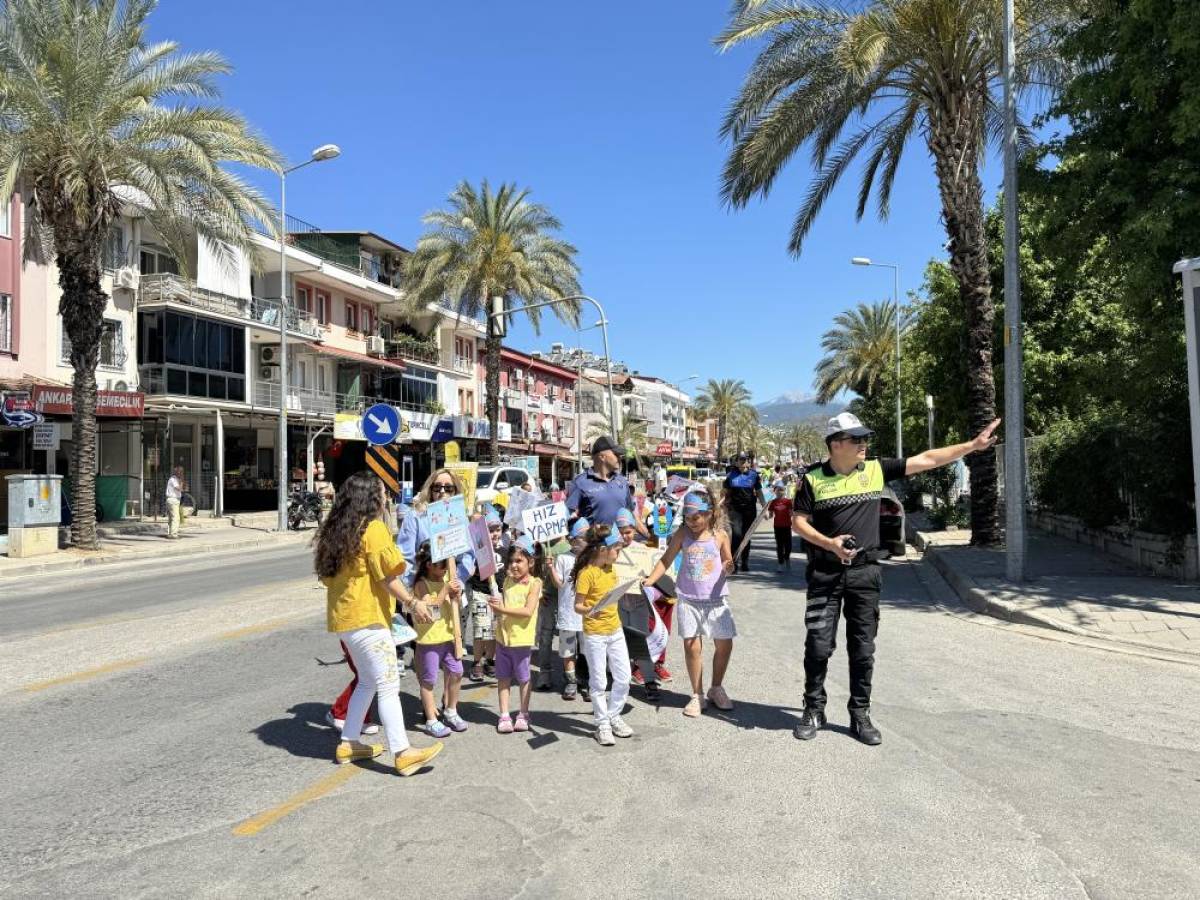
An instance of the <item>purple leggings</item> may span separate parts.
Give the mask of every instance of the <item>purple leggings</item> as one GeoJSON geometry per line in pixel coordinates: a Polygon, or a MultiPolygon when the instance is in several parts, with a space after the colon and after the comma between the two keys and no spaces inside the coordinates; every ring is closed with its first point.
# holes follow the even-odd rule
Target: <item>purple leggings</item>
{"type": "Polygon", "coordinates": [[[505,680],[514,681],[521,686],[530,681],[531,656],[533,651],[533,647],[508,647],[497,643],[495,661],[495,675],[498,680],[505,680]]]}
{"type": "Polygon", "coordinates": [[[453,642],[435,644],[415,644],[415,661],[420,682],[430,688],[436,683],[438,670],[440,667],[448,676],[453,675],[461,678],[464,670],[461,660],[455,654],[453,642]]]}

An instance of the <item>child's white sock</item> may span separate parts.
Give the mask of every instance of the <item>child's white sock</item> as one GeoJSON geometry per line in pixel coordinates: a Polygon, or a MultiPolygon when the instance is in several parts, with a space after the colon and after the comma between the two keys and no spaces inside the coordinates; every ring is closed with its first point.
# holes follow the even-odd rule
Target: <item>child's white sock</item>
{"type": "Polygon", "coordinates": [[[448,716],[456,716],[457,712],[456,707],[446,707],[444,710],[444,714],[448,716]]]}

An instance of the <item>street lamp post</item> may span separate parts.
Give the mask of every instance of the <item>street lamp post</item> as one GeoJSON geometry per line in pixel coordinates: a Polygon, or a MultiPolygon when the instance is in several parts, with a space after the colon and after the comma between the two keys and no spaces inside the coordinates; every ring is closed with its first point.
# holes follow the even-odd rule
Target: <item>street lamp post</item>
{"type": "Polygon", "coordinates": [[[280,345],[280,376],[279,427],[277,439],[277,499],[278,511],[277,528],[280,533],[287,530],[287,486],[288,478],[287,455],[287,398],[288,376],[287,341],[288,301],[287,296],[286,232],[286,175],[311,164],[335,158],[340,155],[340,148],[334,144],[324,144],[315,149],[307,161],[281,171],[281,199],[279,225],[280,261],[279,327],[280,345]]]}
{"type": "Polygon", "coordinates": [[[893,269],[894,278],[893,299],[895,309],[896,357],[896,457],[903,458],[901,378],[901,314],[899,296],[899,265],[877,263],[866,257],[853,257],[851,261],[853,265],[893,269]]]}
{"type": "Polygon", "coordinates": [[[934,397],[930,394],[926,394],[925,399],[927,411],[927,449],[934,449],[934,397]]]}

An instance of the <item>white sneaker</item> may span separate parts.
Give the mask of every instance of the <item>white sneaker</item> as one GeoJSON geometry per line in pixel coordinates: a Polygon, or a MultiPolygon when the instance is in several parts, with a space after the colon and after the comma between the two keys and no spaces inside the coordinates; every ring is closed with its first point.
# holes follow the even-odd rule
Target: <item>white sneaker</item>
{"type": "MultiPolygon", "coordinates": [[[[326,723],[340,731],[344,730],[344,720],[335,718],[330,710],[326,712],[325,719],[326,723]]],[[[361,735],[373,735],[378,733],[380,729],[379,725],[371,723],[365,723],[361,731],[361,735]]]]}
{"type": "Polygon", "coordinates": [[[612,729],[607,726],[601,726],[596,729],[595,734],[595,738],[601,746],[614,746],[615,742],[612,729]]]}
{"type": "Polygon", "coordinates": [[[610,719],[610,727],[613,735],[620,738],[628,738],[633,736],[634,732],[632,728],[626,724],[620,716],[615,716],[610,719]]]}

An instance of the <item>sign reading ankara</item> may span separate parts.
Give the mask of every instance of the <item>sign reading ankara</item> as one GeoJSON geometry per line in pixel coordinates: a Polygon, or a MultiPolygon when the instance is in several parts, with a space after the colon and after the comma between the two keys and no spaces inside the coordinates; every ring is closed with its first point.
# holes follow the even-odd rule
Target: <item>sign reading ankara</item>
{"type": "Polygon", "coordinates": [[[377,445],[386,445],[394,442],[400,430],[400,414],[394,407],[387,404],[375,404],[367,409],[363,414],[361,426],[363,435],[370,444],[377,445]]]}

